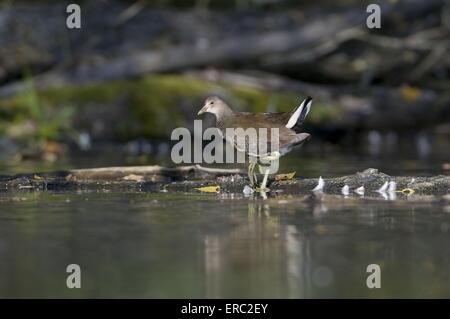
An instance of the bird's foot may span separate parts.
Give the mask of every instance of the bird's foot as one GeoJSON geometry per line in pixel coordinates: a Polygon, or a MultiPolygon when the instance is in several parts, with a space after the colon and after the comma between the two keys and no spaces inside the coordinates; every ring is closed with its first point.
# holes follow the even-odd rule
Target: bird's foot
{"type": "Polygon", "coordinates": [[[270,192],[270,189],[266,187],[263,187],[263,184],[259,185],[256,183],[251,184],[247,185],[255,192],[270,192]]]}
{"type": "Polygon", "coordinates": [[[266,187],[263,188],[257,187],[255,189],[256,192],[263,193],[261,192],[265,193],[270,192],[270,189],[266,187]]]}

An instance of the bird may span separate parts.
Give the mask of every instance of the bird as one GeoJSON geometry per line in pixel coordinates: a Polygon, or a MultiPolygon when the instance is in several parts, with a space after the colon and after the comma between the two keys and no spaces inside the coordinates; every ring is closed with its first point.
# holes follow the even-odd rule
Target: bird
{"type": "Polygon", "coordinates": [[[261,170],[261,163],[269,163],[290,152],[293,148],[301,145],[312,137],[309,133],[301,132],[302,125],[311,108],[312,102],[312,98],[309,96],[304,99],[300,105],[291,112],[265,113],[237,112],[232,109],[224,100],[217,96],[209,96],[205,101],[203,106],[197,114],[199,116],[205,113],[209,113],[214,115],[216,120],[216,126],[219,130],[220,134],[227,142],[231,144],[239,151],[243,152],[251,158],[248,169],[248,176],[251,188],[259,191],[266,192],[271,190],[267,188],[267,181],[270,168],[265,168],[263,181],[258,188],[256,176],[253,171],[258,164],[261,170]],[[239,138],[239,136],[227,136],[227,128],[237,129],[241,128],[245,130],[252,128],[256,129],[257,138],[260,138],[259,133],[261,128],[268,129],[265,141],[265,147],[255,146],[261,141],[253,141],[246,138],[239,138]],[[271,133],[273,129],[278,129],[277,143],[274,146],[271,133]]]}

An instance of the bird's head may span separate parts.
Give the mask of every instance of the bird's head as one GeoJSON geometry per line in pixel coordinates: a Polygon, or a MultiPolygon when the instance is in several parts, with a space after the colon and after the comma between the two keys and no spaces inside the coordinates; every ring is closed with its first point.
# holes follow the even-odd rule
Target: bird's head
{"type": "Polygon", "coordinates": [[[213,97],[208,97],[205,101],[204,105],[198,113],[198,115],[199,115],[206,113],[210,113],[219,116],[223,114],[231,112],[230,108],[223,100],[216,96],[211,96],[213,97]]]}

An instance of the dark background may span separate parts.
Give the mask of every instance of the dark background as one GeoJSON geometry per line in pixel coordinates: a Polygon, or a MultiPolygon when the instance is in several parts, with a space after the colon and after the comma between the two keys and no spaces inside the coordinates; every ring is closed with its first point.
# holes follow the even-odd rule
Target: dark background
{"type": "Polygon", "coordinates": [[[170,131],[179,126],[191,128],[205,97],[214,94],[222,96],[235,110],[260,112],[267,111],[291,111],[307,95],[314,96],[314,104],[304,129],[314,136],[305,151],[337,154],[343,150],[348,153],[368,152],[369,156],[382,156],[394,151],[408,158],[438,157],[436,169],[443,170],[450,129],[449,52],[450,4],[444,0],[377,1],[381,8],[381,29],[369,29],[366,25],[368,1],[308,1],[276,0],[108,1],[77,1],[81,6],[81,29],[68,29],[66,7],[71,1],[1,1],[0,8],[0,164],[6,170],[49,169],[91,165],[122,164],[124,156],[130,156],[130,163],[152,163],[162,161],[154,156],[168,157],[170,131]],[[107,152],[121,155],[113,161],[107,152]]]}

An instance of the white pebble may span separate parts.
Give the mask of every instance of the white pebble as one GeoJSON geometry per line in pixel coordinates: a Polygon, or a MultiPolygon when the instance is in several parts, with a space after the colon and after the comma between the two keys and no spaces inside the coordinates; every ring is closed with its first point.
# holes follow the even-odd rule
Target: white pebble
{"type": "Polygon", "coordinates": [[[365,190],[364,186],[362,186],[360,187],[353,191],[356,191],[354,192],[360,195],[364,195],[365,190]]]}
{"type": "Polygon", "coordinates": [[[389,183],[389,187],[388,190],[390,193],[395,192],[397,187],[397,183],[394,181],[390,181],[389,183]]]}
{"type": "Polygon", "coordinates": [[[349,187],[350,186],[347,185],[343,186],[341,190],[342,194],[346,196],[349,195],[349,187]]]}
{"type": "Polygon", "coordinates": [[[315,191],[319,191],[319,192],[323,191],[323,190],[325,183],[323,179],[321,178],[323,177],[319,177],[318,183],[316,187],[312,190],[315,191]]]}
{"type": "Polygon", "coordinates": [[[397,199],[397,195],[396,192],[390,192],[388,193],[389,195],[389,200],[393,201],[397,199]]]}
{"type": "Polygon", "coordinates": [[[389,184],[389,182],[385,182],[377,191],[380,193],[383,193],[387,191],[389,184]]]}
{"type": "Polygon", "coordinates": [[[254,193],[254,191],[250,186],[246,185],[245,186],[243,190],[244,195],[250,195],[254,193]]]}

